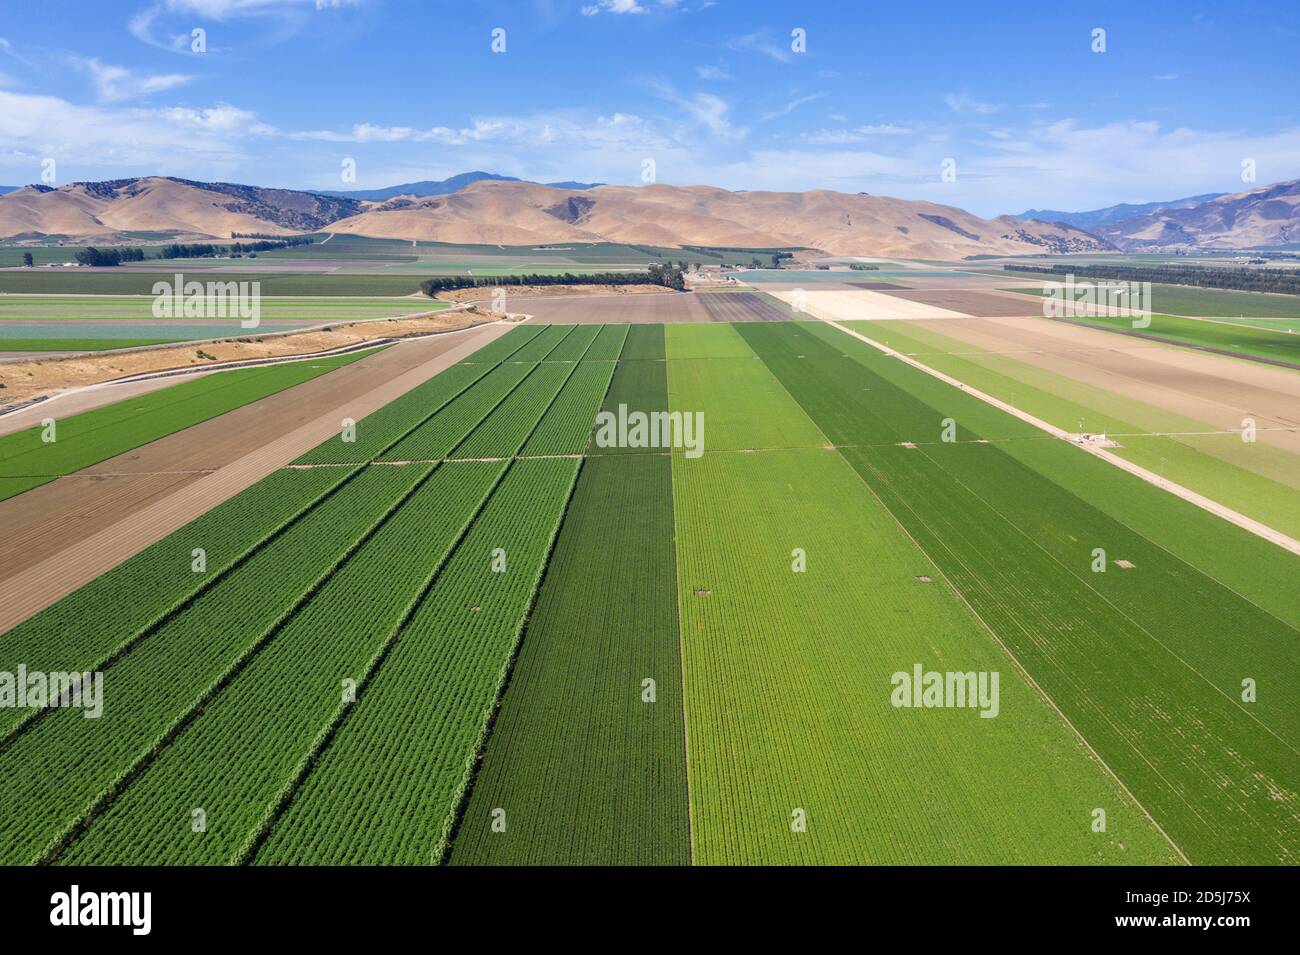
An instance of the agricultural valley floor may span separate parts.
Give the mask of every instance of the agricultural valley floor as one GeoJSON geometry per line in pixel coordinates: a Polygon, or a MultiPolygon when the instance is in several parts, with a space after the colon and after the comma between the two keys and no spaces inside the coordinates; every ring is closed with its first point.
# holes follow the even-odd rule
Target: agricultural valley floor
{"type": "Polygon", "coordinates": [[[1187,431],[1170,458],[1176,475],[1214,497],[1237,471],[1250,476],[1254,515],[1290,527],[1300,392],[1293,373],[1028,318],[1022,298],[952,273],[896,270],[877,291],[830,280],[807,294],[811,316],[790,311],[794,283],[755,275],[755,291],[509,299],[529,319],[399,344],[76,470],[37,443],[1,458],[3,480],[54,479],[0,501],[0,558],[0,671],[102,671],[104,715],[92,721],[71,709],[0,708],[0,863],[331,864],[1293,864],[1300,860],[1300,601],[1297,557],[810,317],[873,318],[867,333],[1017,405],[1016,390],[1042,417],[1123,413],[1125,454],[1187,431]],[[597,442],[592,422],[629,410],[702,419],[702,447],[597,442]],[[900,706],[896,674],[996,674],[996,697],[900,706]],[[1246,413],[1261,421],[1260,453],[1242,459],[1189,433],[1230,429],[1246,413]]]}

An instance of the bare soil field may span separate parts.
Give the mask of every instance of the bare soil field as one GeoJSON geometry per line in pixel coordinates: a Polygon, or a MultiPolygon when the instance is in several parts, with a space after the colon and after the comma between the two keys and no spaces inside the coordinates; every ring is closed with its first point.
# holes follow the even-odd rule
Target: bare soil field
{"type": "Polygon", "coordinates": [[[1197,352],[1115,336],[1106,332],[1041,319],[1021,318],[979,318],[960,321],[922,321],[920,326],[959,341],[1126,397],[1224,429],[1238,429],[1247,414],[1258,420],[1259,440],[1300,454],[1300,377],[1291,372],[1197,352]]]}
{"type": "Polygon", "coordinates": [[[0,503],[0,524],[7,530],[0,542],[0,633],[16,624],[336,434],[342,417],[361,419],[509,330],[501,324],[400,344],[295,387],[4,501],[0,503]]]}
{"type": "Polygon", "coordinates": [[[254,335],[198,345],[191,343],[103,355],[85,354],[74,356],[0,364],[0,384],[4,385],[0,406],[42,395],[52,395],[65,388],[79,387],[144,373],[259,358],[316,353],[378,339],[461,329],[497,320],[497,316],[476,308],[439,311],[426,317],[342,323],[323,330],[271,337],[254,335]],[[200,350],[211,358],[199,357],[200,350]]]}
{"type": "Polygon", "coordinates": [[[560,324],[624,323],[633,324],[698,322],[703,323],[713,321],[703,302],[714,297],[692,293],[672,293],[665,295],[596,295],[536,298],[507,298],[507,307],[511,313],[524,313],[535,323],[560,324]]]}
{"type": "Polygon", "coordinates": [[[1002,292],[953,289],[885,290],[886,294],[911,301],[946,309],[976,317],[1015,316],[1036,316],[1042,314],[1042,303],[1023,295],[1002,292]]]}
{"type": "Polygon", "coordinates": [[[713,322],[789,321],[799,317],[792,314],[790,310],[779,305],[772,299],[756,292],[739,292],[726,295],[705,295],[700,300],[713,322]]]}

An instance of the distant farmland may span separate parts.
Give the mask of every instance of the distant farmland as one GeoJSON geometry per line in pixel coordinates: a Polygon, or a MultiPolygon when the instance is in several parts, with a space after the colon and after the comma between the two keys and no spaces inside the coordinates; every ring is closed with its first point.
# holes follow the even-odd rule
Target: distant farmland
{"type": "MultiPolygon", "coordinates": [[[[112,692],[101,720],[61,710],[0,709],[0,862],[140,864],[1207,864],[1295,862],[1299,833],[1296,557],[817,321],[756,323],[520,325],[451,366],[4,635],[0,669],[103,670],[112,692]],[[703,414],[704,448],[601,444],[592,435],[598,411],[703,414]],[[933,707],[898,704],[893,677],[917,670],[997,677],[998,696],[933,707]],[[1248,676],[1268,689],[1247,703],[1240,690],[1248,676]],[[190,571],[194,547],[206,549],[206,568],[190,571]]],[[[102,432],[132,428],[111,412],[102,432]]]]}

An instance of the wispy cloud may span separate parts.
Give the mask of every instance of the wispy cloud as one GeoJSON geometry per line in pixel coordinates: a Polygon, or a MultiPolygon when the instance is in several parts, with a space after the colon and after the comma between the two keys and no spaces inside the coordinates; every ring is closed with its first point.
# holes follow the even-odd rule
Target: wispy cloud
{"type": "Polygon", "coordinates": [[[997,112],[1003,108],[1002,104],[986,102],[972,98],[965,89],[958,93],[948,93],[943,97],[945,104],[955,113],[972,113],[984,115],[997,112]]]}
{"type": "Polygon", "coordinates": [[[163,74],[139,74],[127,68],[103,63],[96,58],[68,57],[69,62],[89,75],[100,102],[110,103],[143,98],[187,84],[195,78],[191,75],[175,73],[163,74]]]}
{"type": "Polygon", "coordinates": [[[1175,72],[1171,72],[1167,73],[1154,75],[1150,79],[1157,81],[1173,81],[1179,79],[1179,74],[1175,72]]]}
{"type": "Polygon", "coordinates": [[[776,42],[768,31],[757,31],[731,40],[728,45],[730,49],[758,53],[780,63],[789,63],[793,61],[794,56],[788,45],[783,45],[776,42]]]}
{"type": "MultiPolygon", "coordinates": [[[[272,42],[292,36],[308,25],[312,11],[326,11],[360,7],[363,0],[156,0],[132,16],[128,22],[128,31],[140,41],[159,48],[175,52],[190,52],[191,32],[202,21],[228,22],[253,19],[274,22],[278,29],[263,32],[264,39],[272,42]]],[[[217,52],[209,46],[208,52],[217,52]]]]}
{"type": "Polygon", "coordinates": [[[718,65],[703,65],[694,67],[697,76],[702,79],[712,81],[726,81],[732,79],[732,76],[727,65],[722,64],[718,65]]]}
{"type": "Polygon", "coordinates": [[[909,135],[919,132],[916,127],[888,123],[873,125],[865,125],[850,129],[825,129],[805,132],[800,135],[800,141],[816,145],[839,145],[864,142],[881,137],[895,137],[909,135]]]}
{"type": "Polygon", "coordinates": [[[801,106],[823,98],[829,94],[825,90],[791,99],[781,107],[761,114],[759,119],[764,122],[790,114],[801,106]]]}

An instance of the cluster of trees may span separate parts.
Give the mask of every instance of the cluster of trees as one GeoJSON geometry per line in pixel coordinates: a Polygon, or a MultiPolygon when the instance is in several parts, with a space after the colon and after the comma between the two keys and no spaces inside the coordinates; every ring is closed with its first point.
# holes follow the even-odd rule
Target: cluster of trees
{"type": "Polygon", "coordinates": [[[851,270],[864,271],[879,270],[879,265],[858,262],[854,262],[849,265],[851,270]]]}
{"type": "Polygon", "coordinates": [[[447,275],[430,278],[421,283],[421,292],[431,297],[439,291],[468,288],[490,288],[506,286],[582,285],[586,284],[603,285],[656,284],[680,291],[685,289],[683,269],[670,265],[651,264],[645,272],[606,272],[579,274],[567,272],[560,274],[513,274],[498,276],[447,275]]]}
{"type": "Polygon", "coordinates": [[[1150,266],[1059,264],[1048,266],[1008,265],[1003,269],[1024,272],[1038,273],[1061,277],[1071,274],[1080,278],[1161,283],[1235,290],[1300,294],[1300,271],[1281,268],[1218,267],[1191,265],[1154,265],[1150,266]]]}
{"type": "Polygon", "coordinates": [[[113,247],[102,249],[95,247],[87,247],[76,252],[75,259],[81,265],[97,267],[110,267],[119,265],[124,262],[137,262],[145,260],[144,249],[136,247],[113,247]]]}
{"type": "Polygon", "coordinates": [[[313,240],[308,237],[291,237],[286,239],[268,240],[249,242],[235,242],[231,244],[199,243],[171,243],[161,246],[158,257],[164,259],[209,257],[229,255],[239,257],[245,254],[254,255],[259,252],[312,244],[313,240]]]}

